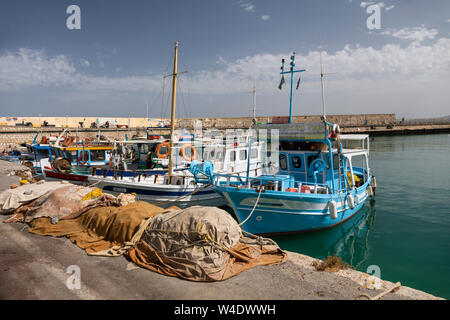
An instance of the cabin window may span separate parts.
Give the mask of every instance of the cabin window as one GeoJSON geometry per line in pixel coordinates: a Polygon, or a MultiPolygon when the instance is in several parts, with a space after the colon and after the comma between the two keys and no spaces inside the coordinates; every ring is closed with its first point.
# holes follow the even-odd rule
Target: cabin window
{"type": "Polygon", "coordinates": [[[57,157],[64,157],[64,156],[63,152],[59,149],[55,148],[54,151],[54,156],[57,157]]]}
{"type": "MultiPolygon", "coordinates": [[[[149,146],[146,144],[141,144],[138,148],[140,153],[145,154],[147,154],[150,150],[149,151],[149,146]]],[[[162,152],[164,152],[163,150],[162,152]]]]}
{"type": "Polygon", "coordinates": [[[88,162],[89,158],[89,152],[85,150],[84,151],[80,151],[78,159],[80,163],[80,159],[81,161],[82,162],[88,162]]]}
{"type": "Polygon", "coordinates": [[[318,159],[318,155],[310,155],[308,158],[307,162],[308,168],[314,160],[318,159]]]}
{"type": "Polygon", "coordinates": [[[292,162],[293,168],[294,168],[298,169],[302,167],[301,158],[298,156],[293,156],[292,158],[292,162]]]}
{"type": "Polygon", "coordinates": [[[39,161],[40,159],[49,158],[49,150],[47,149],[33,149],[35,150],[36,160],[38,160],[39,161]]]}
{"type": "Polygon", "coordinates": [[[68,159],[71,163],[74,161],[73,158],[72,153],[68,151],[65,151],[64,153],[64,157],[68,159]]]}
{"type": "Polygon", "coordinates": [[[240,150],[239,155],[240,160],[246,160],[247,158],[247,150],[243,149],[245,150],[240,150]]]}
{"type": "Polygon", "coordinates": [[[230,154],[230,161],[235,161],[236,159],[236,152],[235,151],[231,151],[230,154]]]}
{"type": "Polygon", "coordinates": [[[210,159],[214,159],[215,153],[215,152],[213,149],[210,153],[210,159]]]}
{"type": "Polygon", "coordinates": [[[258,149],[251,149],[251,159],[257,159],[258,157],[258,149]]]}
{"type": "Polygon", "coordinates": [[[220,152],[217,152],[216,159],[221,160],[223,156],[223,152],[222,151],[218,151],[220,152]]]}
{"type": "Polygon", "coordinates": [[[91,150],[91,161],[104,161],[105,159],[105,151],[103,150],[91,150]]]}
{"type": "Polygon", "coordinates": [[[339,156],[338,154],[334,154],[333,157],[333,166],[334,170],[338,170],[339,168],[339,156]]]}
{"type": "Polygon", "coordinates": [[[284,154],[280,154],[279,158],[280,164],[281,171],[282,170],[287,170],[287,164],[286,155],[284,154]]]}

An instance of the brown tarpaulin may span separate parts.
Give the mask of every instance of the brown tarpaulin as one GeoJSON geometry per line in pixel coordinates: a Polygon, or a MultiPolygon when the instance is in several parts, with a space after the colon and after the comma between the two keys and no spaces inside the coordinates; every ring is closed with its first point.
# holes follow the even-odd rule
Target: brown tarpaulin
{"type": "Polygon", "coordinates": [[[61,236],[66,236],[74,243],[81,248],[85,249],[88,254],[93,255],[119,256],[136,243],[140,238],[144,229],[150,220],[159,213],[180,209],[176,207],[165,209],[155,206],[143,201],[141,201],[118,207],[99,207],[91,209],[74,219],[62,220],[55,224],[51,224],[51,219],[44,217],[34,220],[31,224],[30,232],[36,234],[60,237],[61,236]],[[142,228],[142,232],[137,232],[142,228]]]}
{"type": "Polygon", "coordinates": [[[261,265],[281,264],[287,260],[287,254],[279,248],[275,248],[266,245],[248,244],[240,242],[231,249],[227,251],[229,255],[229,259],[223,267],[219,267],[215,269],[205,269],[200,266],[191,260],[177,257],[169,257],[154,250],[147,242],[140,240],[136,245],[128,250],[125,254],[137,265],[150,270],[169,276],[179,277],[187,280],[198,281],[218,281],[227,279],[237,275],[243,271],[261,265]]]}
{"type": "Polygon", "coordinates": [[[155,217],[145,230],[140,241],[126,253],[134,263],[140,266],[159,273],[170,276],[176,276],[184,279],[196,281],[215,281],[224,280],[236,275],[245,270],[260,265],[281,264],[287,259],[287,254],[279,248],[273,240],[248,234],[244,235],[234,219],[226,211],[213,207],[203,207],[195,206],[187,209],[174,211],[155,217]]]}

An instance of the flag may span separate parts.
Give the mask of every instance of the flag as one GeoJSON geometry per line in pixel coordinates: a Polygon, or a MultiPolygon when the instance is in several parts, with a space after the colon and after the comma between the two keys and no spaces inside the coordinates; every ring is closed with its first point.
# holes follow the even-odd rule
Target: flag
{"type": "Polygon", "coordinates": [[[282,88],[282,85],[285,83],[284,76],[282,76],[280,83],[278,87],[281,91],[282,88]]]}
{"type": "Polygon", "coordinates": [[[299,77],[296,87],[296,91],[298,89],[300,84],[301,78],[302,77],[299,77]]]}

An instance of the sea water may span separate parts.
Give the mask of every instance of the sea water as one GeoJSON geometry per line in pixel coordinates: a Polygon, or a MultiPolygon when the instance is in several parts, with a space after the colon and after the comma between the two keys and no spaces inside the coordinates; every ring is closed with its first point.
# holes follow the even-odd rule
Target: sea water
{"type": "Polygon", "coordinates": [[[321,259],[331,256],[338,256],[357,270],[372,274],[373,270],[377,270],[381,279],[395,282],[399,281],[404,285],[450,300],[450,134],[433,134],[380,137],[372,137],[370,143],[370,165],[377,182],[376,193],[372,205],[368,199],[364,208],[353,217],[341,225],[325,230],[302,234],[273,237],[282,249],[297,252],[321,259]]]}

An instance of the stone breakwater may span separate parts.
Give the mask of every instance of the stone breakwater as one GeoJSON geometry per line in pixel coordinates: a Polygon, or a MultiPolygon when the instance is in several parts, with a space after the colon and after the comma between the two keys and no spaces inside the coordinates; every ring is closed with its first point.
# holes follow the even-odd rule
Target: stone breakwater
{"type": "MultiPolygon", "coordinates": [[[[121,126],[119,127],[127,126],[131,128],[142,127],[154,127],[161,124],[166,124],[170,123],[170,119],[164,118],[130,118],[112,117],[108,118],[104,117],[0,117],[0,127],[7,126],[28,125],[30,127],[41,127],[45,121],[49,125],[53,125],[57,128],[66,127],[79,128],[82,122],[83,128],[89,128],[92,123],[96,123],[97,127],[107,122],[113,127],[121,126]]],[[[224,129],[229,128],[248,128],[252,123],[252,117],[203,117],[201,118],[181,118],[177,119],[177,127],[189,129],[193,127],[195,121],[202,121],[203,127],[210,128],[224,129]]],[[[396,114],[350,114],[348,115],[327,115],[327,120],[342,126],[384,125],[397,123],[396,114]]],[[[293,122],[313,122],[322,120],[320,115],[308,115],[304,116],[293,116],[293,122]]],[[[281,116],[258,116],[256,122],[274,122],[284,121],[289,117],[281,116]]]]}
{"type": "MultiPolygon", "coordinates": [[[[433,133],[446,133],[450,132],[450,124],[402,124],[397,121],[395,114],[364,114],[360,115],[328,115],[327,120],[333,123],[339,124],[343,133],[366,133],[372,135],[391,135],[433,133]]],[[[23,142],[31,142],[37,132],[41,132],[41,135],[54,136],[62,132],[66,128],[60,127],[41,127],[6,125],[0,125],[0,152],[23,142]]],[[[104,136],[116,140],[123,140],[127,135],[130,139],[134,136],[146,136],[146,128],[150,125],[157,128],[160,122],[145,123],[137,121],[132,122],[136,126],[128,128],[121,127],[99,128],[79,128],[74,120],[73,127],[69,127],[70,135],[76,135],[81,139],[86,138],[95,139],[99,133],[104,136]]],[[[181,129],[193,130],[195,126],[201,123],[202,130],[215,129],[219,130],[236,129],[248,129],[252,124],[252,117],[242,117],[240,118],[201,118],[177,119],[176,128],[181,129]]],[[[259,117],[256,119],[258,123],[279,123],[286,122],[287,117],[281,117],[270,116],[266,117],[259,117]]],[[[316,122],[321,121],[321,116],[293,116],[293,123],[316,122]]],[[[168,124],[167,119],[161,119],[164,124],[168,124]]],[[[33,118],[23,118],[27,120],[33,120],[33,118]]],[[[167,127],[165,133],[169,133],[167,127]]]]}

